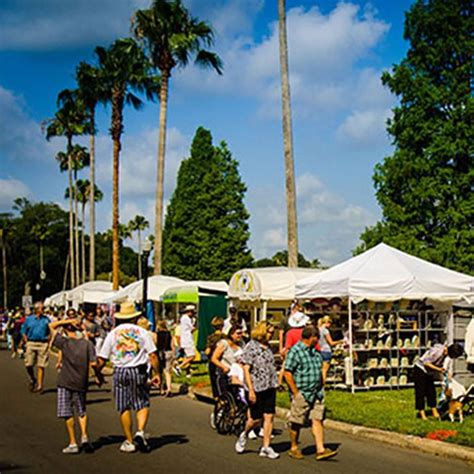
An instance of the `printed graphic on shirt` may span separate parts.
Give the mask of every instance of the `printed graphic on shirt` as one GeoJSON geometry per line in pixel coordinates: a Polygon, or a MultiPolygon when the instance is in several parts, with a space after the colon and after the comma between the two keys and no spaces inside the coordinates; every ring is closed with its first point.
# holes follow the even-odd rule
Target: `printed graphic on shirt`
{"type": "Polygon", "coordinates": [[[140,351],[140,345],[141,337],[139,329],[131,328],[126,328],[116,334],[116,338],[114,352],[114,359],[118,361],[125,361],[130,360],[136,357],[140,351]]]}

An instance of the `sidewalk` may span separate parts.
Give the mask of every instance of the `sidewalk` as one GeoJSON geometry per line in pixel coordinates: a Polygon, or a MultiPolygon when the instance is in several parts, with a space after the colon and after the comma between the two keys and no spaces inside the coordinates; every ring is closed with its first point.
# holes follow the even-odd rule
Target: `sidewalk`
{"type": "MultiPolygon", "coordinates": [[[[440,441],[436,441],[416,436],[408,435],[355,425],[328,419],[325,422],[325,427],[329,429],[343,432],[357,437],[381,442],[406,449],[413,449],[427,453],[448,458],[465,461],[474,464],[474,449],[467,447],[444,442],[440,441]]],[[[209,403],[213,401],[211,389],[208,387],[189,387],[189,391],[188,396],[209,403]]],[[[276,415],[282,419],[287,419],[289,411],[288,409],[276,407],[276,415]]],[[[173,390],[179,390],[180,386],[174,383],[173,390]]]]}

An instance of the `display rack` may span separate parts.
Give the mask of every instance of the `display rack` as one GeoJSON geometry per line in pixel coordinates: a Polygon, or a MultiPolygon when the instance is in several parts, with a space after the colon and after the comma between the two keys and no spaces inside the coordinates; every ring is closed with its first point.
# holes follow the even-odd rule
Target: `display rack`
{"type": "MultiPolygon", "coordinates": [[[[400,310],[396,311],[368,311],[352,310],[352,341],[347,340],[345,349],[335,347],[326,384],[327,388],[361,390],[405,388],[413,386],[413,368],[417,358],[436,343],[445,342],[448,312],[431,310],[421,311],[400,310]]],[[[331,329],[333,339],[337,340],[341,332],[348,334],[348,312],[342,312],[335,316],[335,323],[331,329]]]]}

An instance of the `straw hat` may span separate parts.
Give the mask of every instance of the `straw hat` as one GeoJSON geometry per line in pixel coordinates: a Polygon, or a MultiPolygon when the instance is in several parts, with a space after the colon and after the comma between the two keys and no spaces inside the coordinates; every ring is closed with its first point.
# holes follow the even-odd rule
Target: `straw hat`
{"type": "Polygon", "coordinates": [[[181,311],[181,313],[185,313],[193,311],[194,312],[196,311],[196,307],[195,306],[190,304],[191,305],[186,305],[181,311]]]}
{"type": "Polygon", "coordinates": [[[136,311],[133,302],[125,302],[120,305],[120,312],[116,313],[115,313],[114,317],[117,319],[130,319],[135,318],[141,314],[141,311],[136,311]]]}

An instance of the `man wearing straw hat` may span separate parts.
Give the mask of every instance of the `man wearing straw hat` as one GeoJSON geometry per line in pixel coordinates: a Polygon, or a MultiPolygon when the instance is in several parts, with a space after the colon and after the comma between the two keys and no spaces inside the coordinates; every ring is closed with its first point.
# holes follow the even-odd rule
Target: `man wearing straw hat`
{"type": "Polygon", "coordinates": [[[156,353],[156,347],[152,339],[150,332],[136,324],[141,312],[136,311],[132,302],[126,302],[121,305],[120,310],[115,316],[117,326],[107,336],[98,354],[100,368],[105,364],[106,360],[110,359],[114,367],[113,388],[116,407],[120,414],[120,421],[126,438],[119,448],[121,452],[130,453],[135,452],[137,447],[141,452],[150,452],[150,447],[145,437],[145,430],[149,415],[149,409],[150,405],[147,364],[150,363],[156,375],[152,378],[152,384],[160,384],[158,357],[156,353]],[[133,424],[132,410],[136,411],[137,431],[133,437],[132,433],[133,424]]]}

